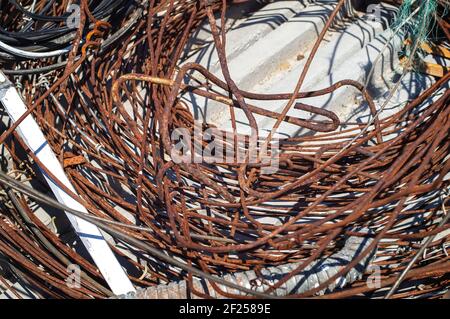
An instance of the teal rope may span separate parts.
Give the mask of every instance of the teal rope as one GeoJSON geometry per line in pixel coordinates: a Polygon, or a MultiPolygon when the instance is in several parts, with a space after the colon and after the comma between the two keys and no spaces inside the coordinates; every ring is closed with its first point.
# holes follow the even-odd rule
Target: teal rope
{"type": "MultiPolygon", "coordinates": [[[[419,47],[421,43],[426,42],[435,28],[436,24],[435,15],[438,5],[438,0],[421,0],[417,1],[413,0],[404,0],[399,9],[399,12],[393,24],[394,27],[401,25],[411,14],[413,10],[413,6],[416,2],[419,7],[419,11],[414,18],[410,19],[407,23],[404,24],[402,28],[406,37],[410,39],[414,43],[419,42],[419,47]]],[[[403,52],[406,56],[410,56],[410,52],[403,52]]]]}

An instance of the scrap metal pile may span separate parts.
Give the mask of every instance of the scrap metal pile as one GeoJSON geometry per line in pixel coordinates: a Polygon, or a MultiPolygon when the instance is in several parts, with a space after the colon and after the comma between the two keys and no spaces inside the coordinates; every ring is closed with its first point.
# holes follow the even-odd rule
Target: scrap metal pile
{"type": "MultiPolygon", "coordinates": [[[[3,125],[0,140],[2,151],[0,230],[0,287],[11,290],[19,298],[12,284],[19,277],[40,297],[63,298],[102,298],[114,295],[89,255],[82,253],[37,217],[35,207],[56,208],[56,219],[63,219],[62,209],[69,210],[43,194],[49,192],[42,176],[47,176],[88,210],[89,216],[78,214],[106,232],[110,246],[134,285],[158,297],[251,298],[285,296],[338,298],[360,296],[376,298],[403,297],[442,298],[450,285],[450,262],[446,245],[449,241],[447,174],[449,170],[449,90],[443,90],[450,78],[448,72],[413,100],[409,101],[395,114],[382,117],[383,109],[376,106],[363,83],[344,80],[317,91],[304,92],[302,85],[314,55],[345,1],[339,1],[316,42],[294,91],[277,94],[258,94],[238,89],[228,71],[225,49],[226,39],[224,16],[231,2],[202,0],[80,0],[76,26],[71,27],[66,19],[74,19],[67,9],[74,1],[32,0],[0,2],[0,56],[2,70],[21,95],[30,115],[36,120],[74,188],[75,192],[56,179],[52,172],[28,147],[16,129],[24,118],[3,125]],[[204,96],[222,103],[230,113],[235,128],[234,109],[243,109],[250,126],[257,132],[256,114],[277,120],[269,136],[259,136],[258,151],[272,145],[271,136],[284,121],[315,133],[279,139],[278,170],[267,175],[263,169],[271,163],[261,158],[251,163],[247,156],[253,146],[248,136],[244,143],[230,143],[225,138],[216,140],[226,150],[243,149],[247,160],[182,162],[174,160],[174,131],[183,128],[193,133],[195,128],[194,116],[182,95],[204,96]],[[368,122],[341,122],[336,113],[302,103],[302,98],[326,95],[349,86],[360,90],[373,115],[368,122]],[[190,36],[206,19],[209,23],[225,81],[221,80],[196,63],[181,63],[180,58],[190,36]],[[247,104],[247,100],[283,100],[287,106],[281,114],[247,104]],[[80,287],[67,285],[67,267],[73,263],[81,267],[80,287]],[[302,119],[285,115],[294,107],[320,115],[324,120],[302,119]]],[[[192,138],[189,154],[200,154],[209,144],[192,138]]],[[[437,27],[450,41],[448,20],[437,18],[437,27]]],[[[212,124],[204,122],[201,129],[212,128],[212,124]]]]}

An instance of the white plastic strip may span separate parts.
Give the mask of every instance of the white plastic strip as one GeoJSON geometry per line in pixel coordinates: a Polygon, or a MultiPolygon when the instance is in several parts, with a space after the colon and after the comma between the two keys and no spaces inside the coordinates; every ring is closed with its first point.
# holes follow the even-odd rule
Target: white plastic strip
{"type": "MultiPolygon", "coordinates": [[[[91,223],[65,212],[68,218],[87,249],[98,268],[110,287],[113,293],[117,295],[124,294],[135,290],[132,284],[97,227],[91,223]]],[[[75,190],[66,176],[63,169],[49,145],[42,132],[33,117],[29,114],[16,129],[27,144],[30,149],[58,180],[75,194],[75,190]]],[[[11,119],[15,122],[26,112],[27,108],[16,90],[10,81],[6,77],[0,70],[0,99],[11,119]]],[[[42,171],[45,178],[56,198],[60,203],[64,204],[73,209],[87,213],[85,207],[76,201],[56,185],[54,181],[42,171]]]]}

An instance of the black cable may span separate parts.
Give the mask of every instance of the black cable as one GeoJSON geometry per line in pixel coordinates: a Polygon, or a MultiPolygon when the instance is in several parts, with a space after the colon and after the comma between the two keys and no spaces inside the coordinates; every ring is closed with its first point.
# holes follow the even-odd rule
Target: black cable
{"type": "MultiPolygon", "coordinates": [[[[56,33],[46,33],[31,31],[23,34],[20,32],[9,32],[0,27],[0,40],[9,40],[7,42],[12,42],[19,45],[24,45],[32,39],[34,43],[38,42],[46,45],[37,45],[21,47],[22,50],[34,52],[47,52],[49,49],[54,50],[66,47],[75,38],[76,32],[68,29],[60,28],[59,31],[62,35],[49,40],[58,34],[56,33]],[[6,34],[1,34],[2,29],[6,34]],[[31,33],[32,37],[27,38],[31,33]]],[[[149,3],[145,0],[138,3],[128,0],[125,12],[120,13],[130,17],[126,23],[121,28],[117,30],[101,43],[99,50],[100,54],[104,53],[109,47],[115,43],[133,27],[141,16],[149,3]]],[[[45,67],[15,70],[4,70],[5,74],[14,75],[18,75],[37,74],[52,71],[61,68],[68,63],[63,61],[45,67]]],[[[26,60],[26,58],[18,57],[6,52],[0,52],[0,59],[7,61],[19,61],[26,60]]],[[[92,29],[92,25],[87,29],[92,29]]]]}
{"type": "MultiPolygon", "coordinates": [[[[122,0],[103,0],[95,7],[90,9],[94,17],[98,19],[104,18],[116,10],[119,5],[124,1],[122,0]]],[[[33,19],[38,21],[57,22],[64,22],[71,14],[67,14],[60,16],[47,16],[40,14],[33,13],[29,11],[24,8],[15,0],[8,0],[9,4],[10,3],[23,14],[33,19]]]]}
{"type": "MultiPolygon", "coordinates": [[[[42,9],[40,13],[40,14],[44,14],[45,13],[51,8],[54,1],[55,0],[49,0],[42,9]]],[[[22,28],[21,32],[25,32],[33,25],[34,21],[30,21],[23,27],[25,28],[22,28]]]]}
{"type": "MultiPolygon", "coordinates": [[[[39,74],[48,72],[64,67],[68,62],[67,60],[61,62],[42,67],[32,69],[28,69],[8,70],[4,69],[2,70],[4,74],[9,75],[22,75],[39,74]]],[[[77,60],[79,59],[79,55],[76,59],[77,60]]]]}
{"type": "Polygon", "coordinates": [[[14,0],[8,0],[8,2],[12,4],[14,7],[25,15],[33,19],[34,20],[44,21],[57,22],[61,22],[66,20],[69,15],[68,14],[64,16],[46,16],[38,14],[33,13],[27,10],[14,0]]]}
{"type": "MultiPolygon", "coordinates": [[[[31,21],[26,24],[26,30],[14,31],[7,30],[5,26],[0,26],[0,41],[13,46],[26,46],[35,45],[41,48],[46,48],[53,47],[57,44],[63,46],[69,45],[77,29],[76,27],[69,27],[65,25],[60,25],[61,22],[65,22],[70,15],[58,16],[51,17],[29,12],[14,0],[8,0],[14,7],[34,21],[48,21],[40,30],[29,30],[31,21]],[[73,35],[65,38],[65,41],[55,39],[67,36],[69,34],[73,35]]],[[[123,5],[126,0],[103,0],[98,3],[96,2],[90,9],[93,15],[97,19],[103,19],[114,13],[127,11],[134,6],[125,6],[123,5]]]]}

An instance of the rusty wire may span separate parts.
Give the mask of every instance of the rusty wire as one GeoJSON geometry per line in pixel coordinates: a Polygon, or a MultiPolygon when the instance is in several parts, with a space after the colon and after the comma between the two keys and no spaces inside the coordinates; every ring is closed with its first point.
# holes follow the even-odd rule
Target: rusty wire
{"type": "MultiPolygon", "coordinates": [[[[329,298],[350,297],[359,294],[376,297],[383,296],[383,287],[391,287],[420,247],[422,239],[449,229],[449,224],[438,225],[446,211],[448,182],[445,177],[449,170],[449,91],[442,90],[450,79],[449,73],[393,115],[379,118],[373,99],[361,83],[345,79],[319,91],[303,92],[301,87],[316,50],[345,2],[341,0],[318,38],[294,92],[275,94],[259,94],[239,90],[228,71],[225,50],[226,31],[216,26],[217,11],[223,26],[227,6],[225,1],[155,0],[134,3],[138,18],[126,15],[112,21],[97,21],[90,13],[87,1],[82,0],[82,15],[88,29],[78,33],[65,65],[44,74],[20,75],[23,97],[64,167],[79,196],[66,191],[84,205],[92,215],[117,222],[114,229],[180,259],[206,273],[217,275],[300,261],[300,266],[269,289],[268,294],[320,256],[330,255],[337,250],[348,236],[372,236],[375,240],[350,264],[333,277],[330,282],[342,275],[376,248],[381,288],[366,285],[367,276],[342,290],[325,294],[329,298]],[[194,131],[194,116],[181,97],[188,93],[207,97],[222,103],[229,109],[235,129],[234,108],[242,108],[250,126],[256,129],[255,113],[277,120],[272,132],[283,122],[318,132],[312,135],[280,139],[279,170],[273,174],[262,174],[265,163],[177,163],[170,157],[174,142],[170,134],[179,127],[194,131]],[[301,103],[302,98],[330,94],[350,85],[361,92],[375,119],[374,123],[344,123],[332,112],[301,103]],[[190,36],[206,19],[210,24],[225,81],[218,78],[200,65],[193,63],[181,63],[181,56],[190,36]],[[286,107],[281,114],[248,104],[249,100],[286,100],[286,107]],[[326,120],[311,120],[285,116],[294,107],[324,116],[326,120]],[[105,45],[117,33],[119,40],[105,45]],[[128,30],[120,35],[117,31],[126,26],[128,30]],[[418,222],[406,224],[413,216],[418,222]],[[370,228],[370,234],[358,231],[370,228]],[[77,47],[78,39],[86,40],[77,47]]],[[[92,263],[71,249],[32,213],[33,199],[5,191],[0,222],[0,253],[13,274],[23,276],[42,296],[82,298],[112,296],[110,291],[92,263]],[[68,288],[65,284],[65,268],[71,262],[83,267],[82,288],[68,288]]],[[[449,284],[450,263],[445,243],[449,241],[447,235],[428,244],[428,253],[404,276],[405,291],[394,293],[393,298],[409,296],[441,296],[449,284]],[[414,284],[414,280],[422,280],[420,289],[414,284]]],[[[136,286],[147,287],[178,280],[192,280],[192,275],[155,258],[139,247],[131,248],[136,260],[120,249],[126,242],[118,238],[112,250],[124,258],[130,278],[136,286]]],[[[32,154],[14,131],[17,122],[3,132],[0,139],[12,159],[17,178],[34,178],[32,165],[37,165],[51,177],[51,171],[32,154]]],[[[7,63],[11,69],[44,68],[59,63],[56,58],[7,63]]],[[[304,294],[289,297],[314,297],[327,283],[304,294]]],[[[249,152],[249,143],[239,146],[224,142],[224,149],[241,147],[249,152]]],[[[259,149],[272,142],[270,137],[260,138],[259,149]]],[[[54,6],[51,13],[56,16],[63,14],[62,6],[54,6]]],[[[245,294],[231,295],[214,286],[218,294],[244,298],[245,294]]],[[[201,129],[214,127],[205,121],[201,129]]],[[[42,7],[46,1],[37,1],[37,6],[42,7]]]]}

